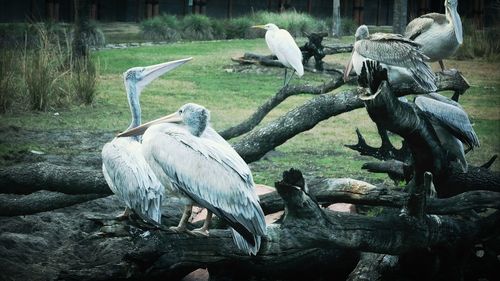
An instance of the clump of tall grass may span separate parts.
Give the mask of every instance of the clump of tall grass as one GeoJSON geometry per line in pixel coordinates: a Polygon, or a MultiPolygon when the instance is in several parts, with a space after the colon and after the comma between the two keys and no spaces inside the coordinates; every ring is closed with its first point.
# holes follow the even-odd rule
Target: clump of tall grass
{"type": "Polygon", "coordinates": [[[25,85],[26,95],[29,99],[30,109],[43,111],[56,104],[61,104],[67,94],[67,90],[65,86],[60,84],[66,84],[66,77],[68,73],[65,66],[65,54],[68,50],[68,46],[62,46],[57,37],[50,33],[45,24],[35,24],[38,37],[38,45],[31,49],[26,48],[23,56],[22,73],[25,79],[25,85]]]}
{"type": "Polygon", "coordinates": [[[97,76],[97,71],[94,63],[89,57],[75,58],[72,54],[70,34],[66,33],[64,40],[60,39],[60,34],[54,33],[45,23],[37,23],[28,27],[36,32],[35,42],[29,44],[25,42],[23,47],[13,48],[0,48],[0,55],[1,64],[0,69],[0,112],[4,112],[11,108],[21,110],[29,109],[43,111],[52,108],[66,107],[72,104],[90,104],[95,96],[97,76]]]}
{"type": "Polygon", "coordinates": [[[17,84],[15,80],[16,78],[14,72],[16,66],[17,60],[17,55],[14,51],[7,49],[1,48],[0,51],[0,113],[5,113],[10,107],[15,100],[15,97],[17,93],[17,84]]]}
{"type": "Polygon", "coordinates": [[[85,44],[89,47],[104,47],[106,43],[105,35],[104,34],[95,21],[88,21],[87,25],[85,30],[82,31],[82,36],[85,44]]]}
{"type": "Polygon", "coordinates": [[[328,30],[328,22],[314,18],[307,14],[295,12],[275,13],[262,11],[256,13],[227,20],[222,20],[210,18],[204,15],[195,14],[186,16],[182,20],[172,16],[164,15],[150,19],[141,22],[141,29],[145,39],[155,41],[176,41],[180,39],[193,40],[204,40],[223,39],[246,38],[248,39],[262,37],[265,32],[261,30],[251,28],[251,26],[259,24],[274,23],[281,28],[287,29],[294,37],[303,36],[312,32],[323,32],[328,30]]]}
{"type": "Polygon", "coordinates": [[[492,60],[496,60],[500,58],[500,29],[496,27],[485,28],[484,30],[478,30],[474,25],[472,21],[464,19],[463,22],[463,43],[455,54],[455,58],[463,60],[475,58],[482,58],[492,60]]]}
{"type": "Polygon", "coordinates": [[[90,105],[93,101],[96,94],[97,82],[98,78],[96,65],[89,57],[85,57],[77,60],[73,62],[71,76],[72,89],[78,102],[86,105],[90,105]]]}
{"type": "Polygon", "coordinates": [[[214,40],[214,31],[212,25],[213,20],[206,16],[197,14],[193,14],[187,16],[183,18],[181,30],[182,30],[182,35],[183,39],[194,40],[214,40]]]}
{"type": "Polygon", "coordinates": [[[341,18],[341,24],[340,28],[341,32],[340,36],[354,36],[355,33],[357,28],[358,28],[358,23],[357,25],[356,21],[351,18],[341,18]]]}
{"type": "Polygon", "coordinates": [[[140,26],[143,36],[146,40],[157,41],[164,41],[171,42],[180,41],[181,37],[179,32],[180,24],[179,20],[173,15],[161,14],[163,15],[148,19],[141,22],[140,26]]]}
{"type": "Polygon", "coordinates": [[[241,38],[251,39],[261,37],[263,36],[264,32],[259,29],[251,28],[251,26],[258,24],[263,24],[261,23],[256,23],[255,19],[249,16],[243,16],[237,18],[231,19],[227,21],[225,26],[226,30],[226,34],[228,39],[241,38]]]}
{"type": "Polygon", "coordinates": [[[315,18],[309,15],[310,14],[295,12],[295,11],[280,13],[275,13],[262,11],[253,15],[254,21],[261,23],[259,24],[273,23],[277,25],[278,27],[283,28],[289,31],[291,35],[295,37],[304,36],[309,33],[314,32],[320,32],[328,30],[327,24],[323,21],[315,18]]]}

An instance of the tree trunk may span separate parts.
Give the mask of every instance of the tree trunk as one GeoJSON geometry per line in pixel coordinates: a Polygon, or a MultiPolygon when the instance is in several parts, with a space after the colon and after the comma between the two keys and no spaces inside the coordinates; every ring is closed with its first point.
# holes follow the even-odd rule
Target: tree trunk
{"type": "MultiPolygon", "coordinates": [[[[293,170],[284,174],[284,179],[276,184],[277,191],[285,203],[285,212],[281,223],[268,225],[268,231],[257,256],[246,256],[234,246],[229,229],[211,229],[209,237],[197,237],[149,227],[138,221],[133,220],[117,221],[108,217],[120,209],[120,205],[114,196],[96,200],[58,211],[22,217],[0,218],[0,263],[7,265],[0,273],[1,279],[7,278],[15,280],[107,280],[111,279],[150,280],[176,280],[197,268],[208,268],[211,277],[233,279],[300,280],[308,276],[312,280],[324,276],[346,276],[355,265],[358,251],[365,251],[398,255],[441,245],[454,246],[466,241],[476,241],[499,231],[500,216],[498,212],[476,221],[471,221],[445,216],[425,216],[421,219],[406,216],[390,215],[375,217],[338,213],[320,208],[310,196],[304,192],[304,181],[300,173],[293,170]]],[[[171,223],[175,206],[166,209],[164,222],[171,223]]]]}

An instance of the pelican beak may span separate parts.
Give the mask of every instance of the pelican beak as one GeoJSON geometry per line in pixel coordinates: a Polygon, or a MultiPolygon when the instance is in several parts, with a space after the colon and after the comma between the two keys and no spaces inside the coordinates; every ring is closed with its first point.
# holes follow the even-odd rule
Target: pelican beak
{"type": "Polygon", "coordinates": [[[253,25],[255,26],[251,26],[251,28],[256,28],[265,29],[265,25],[253,25]]]}
{"type": "Polygon", "coordinates": [[[369,93],[372,92],[368,89],[365,89],[365,93],[363,94],[358,95],[359,99],[363,100],[364,101],[374,100],[382,91],[390,91],[389,85],[387,81],[382,81],[382,82],[376,92],[372,94],[369,93]]]}
{"type": "Polygon", "coordinates": [[[348,80],[349,75],[353,67],[352,54],[351,57],[345,70],[344,69],[344,74],[343,78],[344,82],[347,82],[348,80]]]}
{"type": "Polygon", "coordinates": [[[460,45],[463,43],[463,33],[461,20],[456,8],[455,9],[451,9],[450,7],[450,13],[452,21],[454,28],[455,34],[457,41],[460,45]]]}
{"type": "Polygon", "coordinates": [[[149,66],[144,68],[143,75],[141,81],[138,83],[143,87],[147,85],[160,76],[174,69],[191,60],[193,58],[191,57],[187,58],[163,63],[149,66]]]}
{"type": "Polygon", "coordinates": [[[145,131],[151,126],[163,123],[178,123],[182,122],[182,119],[178,112],[176,112],[171,114],[157,119],[143,124],[139,126],[118,134],[117,137],[126,137],[140,135],[144,134],[145,131]]]}

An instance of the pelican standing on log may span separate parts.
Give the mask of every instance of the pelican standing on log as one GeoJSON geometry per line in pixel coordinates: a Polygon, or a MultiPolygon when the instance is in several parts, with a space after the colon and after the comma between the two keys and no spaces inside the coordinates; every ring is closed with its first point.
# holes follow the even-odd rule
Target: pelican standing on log
{"type": "MultiPolygon", "coordinates": [[[[141,143],[138,136],[133,136],[124,138],[115,138],[110,142],[105,144],[102,150],[103,172],[106,181],[111,190],[115,194],[125,203],[126,207],[125,211],[122,216],[128,216],[131,209],[144,220],[160,224],[161,220],[161,204],[164,193],[164,187],[153,172],[143,155],[141,151],[141,143]]],[[[126,71],[123,75],[127,96],[132,116],[132,121],[128,129],[135,128],[141,124],[141,118],[140,95],[144,87],[160,76],[189,61],[192,58],[190,58],[144,67],[135,67],[126,71]]]]}
{"type": "Polygon", "coordinates": [[[123,133],[117,136],[132,136],[144,133],[142,151],[149,164],[162,183],[166,186],[169,196],[178,196],[184,201],[186,208],[178,226],[170,228],[176,231],[187,231],[186,226],[193,204],[207,208],[209,212],[202,228],[192,231],[196,234],[208,235],[208,227],[212,213],[225,221],[231,227],[234,241],[238,248],[249,254],[256,254],[260,247],[261,239],[266,233],[266,226],[263,212],[259,204],[259,199],[256,193],[251,172],[248,166],[233,148],[209,126],[210,112],[205,108],[196,104],[188,103],[172,114],[144,124],[123,133]]]}
{"type": "Polygon", "coordinates": [[[383,68],[387,69],[389,82],[392,86],[396,88],[401,84],[405,84],[415,89],[416,92],[422,92],[426,93],[435,91],[437,88],[435,84],[435,76],[429,65],[425,62],[428,58],[423,54],[419,50],[420,45],[397,34],[381,33],[377,33],[370,35],[367,25],[361,25],[357,30],[355,36],[355,41],[351,57],[344,73],[344,80],[346,81],[353,67],[357,75],[360,75],[364,61],[378,61],[383,68]]]}
{"type": "Polygon", "coordinates": [[[414,101],[418,108],[427,115],[433,127],[442,146],[448,153],[448,157],[452,160],[456,160],[461,166],[463,172],[467,172],[468,168],[463,144],[467,145],[469,150],[480,146],[479,140],[470,122],[468,115],[463,109],[461,105],[454,101],[436,93],[430,93],[426,95],[418,95],[414,101]]]}
{"type": "Polygon", "coordinates": [[[463,35],[461,19],[457,11],[458,0],[444,0],[445,14],[433,13],[426,14],[412,20],[407,26],[404,36],[422,45],[421,51],[433,61],[438,61],[442,70],[445,70],[443,59],[447,58],[454,54],[459,47],[463,42],[463,35]]]}

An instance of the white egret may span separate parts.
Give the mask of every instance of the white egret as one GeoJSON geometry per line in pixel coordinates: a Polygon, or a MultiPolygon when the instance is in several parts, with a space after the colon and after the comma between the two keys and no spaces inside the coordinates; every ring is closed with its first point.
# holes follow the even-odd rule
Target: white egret
{"type": "Polygon", "coordinates": [[[445,70],[443,59],[447,58],[454,54],[459,47],[463,42],[462,25],[460,17],[457,11],[458,0],[444,0],[445,14],[433,13],[426,14],[412,20],[407,26],[404,36],[422,45],[421,50],[424,54],[430,58],[430,61],[438,61],[442,70],[445,70]]]}
{"type": "MultiPolygon", "coordinates": [[[[164,187],[153,172],[141,152],[141,144],[137,136],[122,138],[115,138],[110,142],[105,144],[102,150],[103,172],[106,181],[112,191],[125,203],[126,207],[123,216],[127,216],[130,210],[134,211],[142,218],[146,220],[151,220],[159,224],[161,220],[161,215],[160,208],[164,192],[164,187]]],[[[144,67],[135,67],[124,72],[123,76],[128,100],[132,116],[132,121],[128,129],[135,128],[141,124],[141,118],[140,95],[143,88],[158,77],[191,60],[190,58],[144,67]]]]}
{"type": "Polygon", "coordinates": [[[293,75],[293,72],[287,80],[287,68],[293,69],[295,74],[296,72],[299,77],[302,77],[304,73],[304,70],[302,62],[302,53],[293,38],[287,30],[281,29],[273,23],[269,23],[265,25],[261,25],[251,26],[254,28],[259,28],[267,30],[265,35],[265,39],[268,47],[271,51],[285,67],[285,75],[284,86],[288,85],[293,75]]]}
{"type": "Polygon", "coordinates": [[[199,105],[190,103],[181,107],[177,112],[150,122],[122,133],[118,136],[130,136],[144,133],[142,149],[144,156],[159,179],[166,186],[169,196],[178,196],[184,201],[186,208],[178,226],[171,228],[177,231],[186,231],[186,225],[193,204],[207,208],[209,213],[203,227],[194,232],[206,235],[212,212],[227,223],[232,229],[234,241],[238,248],[250,254],[256,254],[260,247],[261,239],[266,233],[266,226],[263,212],[259,204],[259,199],[256,194],[252,175],[248,166],[232,147],[210,127],[209,122],[210,115],[207,109],[199,105]]]}
{"type": "Polygon", "coordinates": [[[355,41],[350,61],[344,73],[344,80],[346,80],[353,67],[355,71],[359,76],[363,65],[364,61],[378,61],[383,68],[387,69],[388,75],[388,80],[390,84],[397,87],[398,84],[404,84],[421,89],[424,92],[432,92],[436,90],[435,80],[435,76],[430,66],[425,62],[428,58],[419,51],[419,44],[395,34],[381,33],[376,33],[370,36],[367,25],[361,25],[357,30],[355,36],[355,41]]]}

